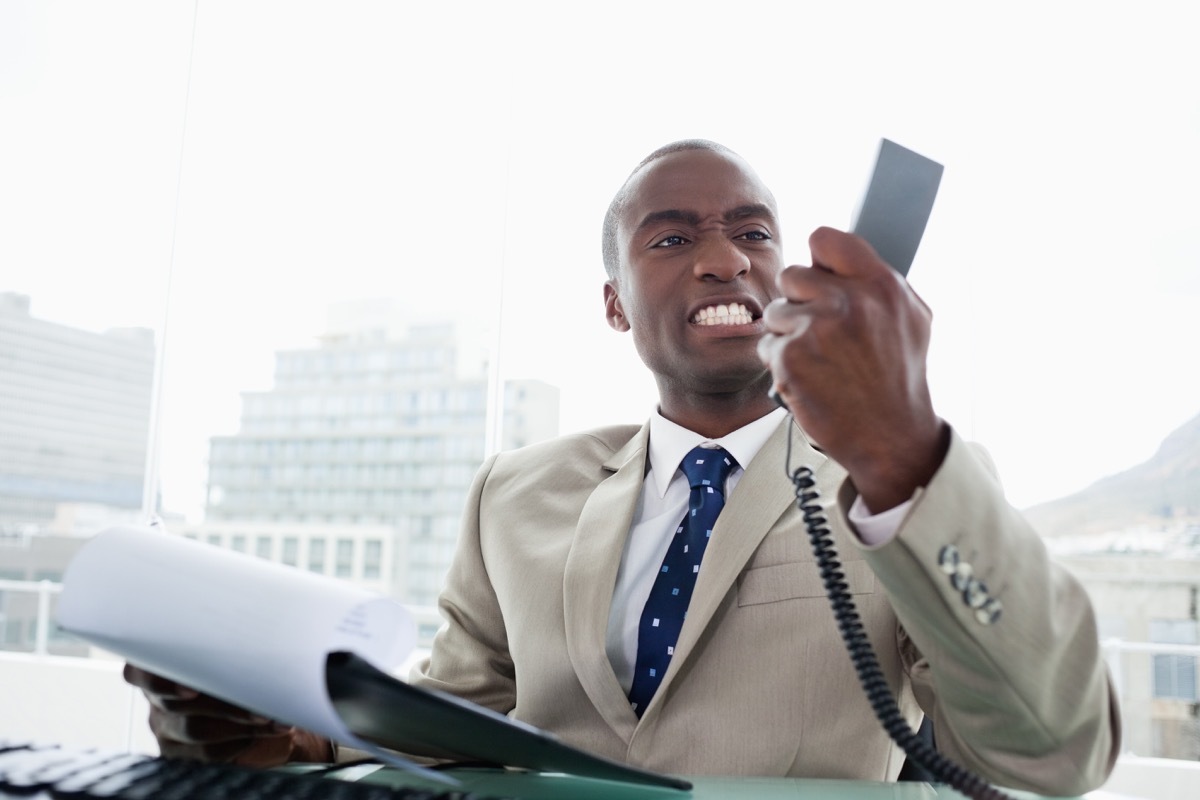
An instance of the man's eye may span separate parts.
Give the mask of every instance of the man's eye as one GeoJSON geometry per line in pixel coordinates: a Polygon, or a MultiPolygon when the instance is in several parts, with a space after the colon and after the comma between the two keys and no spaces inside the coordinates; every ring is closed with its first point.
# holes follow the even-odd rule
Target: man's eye
{"type": "Polygon", "coordinates": [[[682,236],[676,235],[670,235],[661,240],[654,245],[654,247],[673,247],[686,244],[688,240],[682,236]]]}
{"type": "Polygon", "coordinates": [[[771,239],[770,235],[767,232],[759,230],[752,230],[740,235],[737,238],[745,239],[751,241],[767,241],[771,239]]]}

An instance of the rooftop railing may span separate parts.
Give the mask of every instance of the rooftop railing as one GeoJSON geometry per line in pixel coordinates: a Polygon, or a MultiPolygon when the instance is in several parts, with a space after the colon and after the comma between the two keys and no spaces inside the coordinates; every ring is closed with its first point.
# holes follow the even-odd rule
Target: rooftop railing
{"type": "MultiPolygon", "coordinates": [[[[4,592],[30,593],[35,594],[37,598],[33,652],[37,654],[47,654],[52,622],[51,607],[51,599],[62,592],[62,584],[46,580],[36,581],[17,581],[0,579],[0,598],[4,597],[4,592]]],[[[4,606],[0,604],[0,620],[7,622],[4,606]]],[[[0,624],[0,634],[5,630],[5,626],[0,624]]],[[[0,642],[1,650],[4,642],[0,642]]]]}

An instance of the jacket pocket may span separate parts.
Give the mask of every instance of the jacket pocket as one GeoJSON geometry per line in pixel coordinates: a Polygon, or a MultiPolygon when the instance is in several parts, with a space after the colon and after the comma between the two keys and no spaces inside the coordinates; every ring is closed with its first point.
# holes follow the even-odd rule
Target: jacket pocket
{"type": "MultiPolygon", "coordinates": [[[[737,594],[739,607],[800,598],[824,597],[826,593],[817,565],[814,561],[786,563],[746,570],[739,576],[737,594]]],[[[842,569],[849,592],[853,595],[867,594],[875,592],[875,575],[864,560],[842,562],[842,569]]]]}

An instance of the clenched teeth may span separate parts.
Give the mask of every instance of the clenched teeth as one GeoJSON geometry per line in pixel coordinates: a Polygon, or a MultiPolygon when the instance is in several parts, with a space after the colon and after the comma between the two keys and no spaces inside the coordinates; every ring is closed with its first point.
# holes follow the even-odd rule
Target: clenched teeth
{"type": "Polygon", "coordinates": [[[707,326],[718,325],[735,325],[750,324],[753,320],[752,316],[743,304],[737,303],[732,303],[727,305],[723,304],[703,308],[692,317],[691,322],[695,324],[707,326]]]}

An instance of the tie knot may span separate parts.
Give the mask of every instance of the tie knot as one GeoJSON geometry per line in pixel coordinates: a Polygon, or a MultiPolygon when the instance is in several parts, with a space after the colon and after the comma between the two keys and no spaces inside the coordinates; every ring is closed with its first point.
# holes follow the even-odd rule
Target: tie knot
{"type": "Polygon", "coordinates": [[[726,479],[733,468],[738,465],[735,458],[722,448],[708,448],[697,446],[686,455],[681,463],[681,468],[688,478],[692,489],[709,486],[724,496],[726,479]]]}

